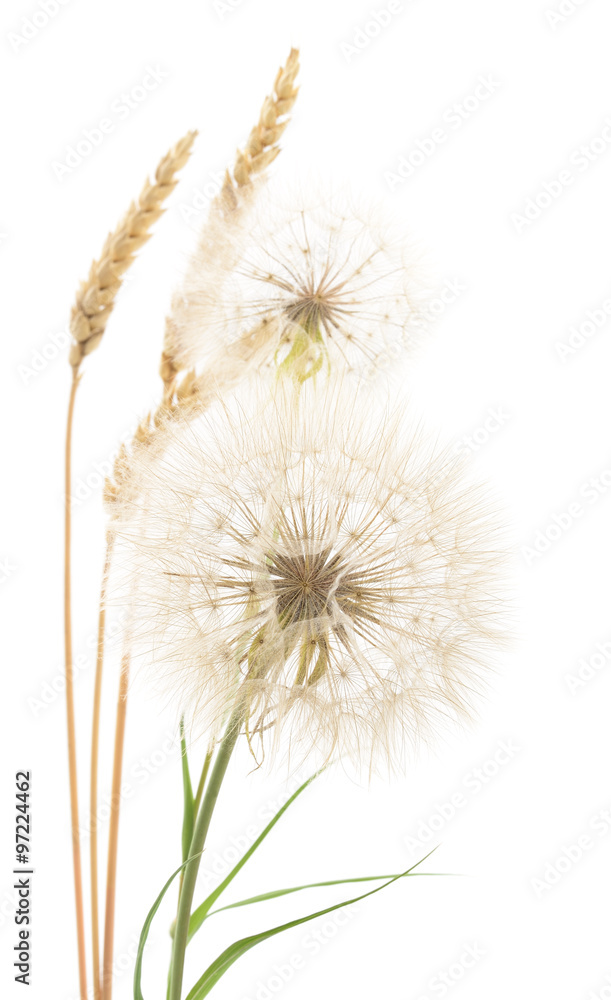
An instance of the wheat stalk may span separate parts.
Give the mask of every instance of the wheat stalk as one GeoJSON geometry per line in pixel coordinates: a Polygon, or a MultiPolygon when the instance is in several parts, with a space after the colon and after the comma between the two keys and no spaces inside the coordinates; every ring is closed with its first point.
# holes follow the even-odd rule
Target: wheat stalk
{"type": "Polygon", "coordinates": [[[98,837],[99,821],[97,813],[101,700],[101,693],[105,642],[106,598],[114,544],[114,532],[108,530],[106,538],[106,548],[99,603],[96,658],[96,665],[92,724],[90,772],[90,876],[91,890],[93,986],[94,1000],[98,1000],[101,994],[100,975],[100,946],[98,880],[98,837]]]}
{"type": "MultiPolygon", "coordinates": [[[[77,781],[77,758],[73,688],[71,590],[71,446],[76,392],[80,381],[79,371],[82,360],[98,346],[103,335],[124,275],[134,259],[136,253],[150,237],[150,229],[163,212],[162,204],[177,184],[176,175],[188,158],[196,133],[190,132],[164,157],[157,168],[154,181],[146,183],[137,201],[133,203],[116,229],[108,235],[99,258],[92,263],[88,277],[80,286],[71,314],[70,327],[74,339],[68,356],[73,372],[66,432],[65,489],[64,627],[68,754],[79,973],[79,987],[82,1000],[87,998],[85,933],[79,829],[79,811],[77,781]]],[[[97,905],[97,802],[92,807],[93,825],[91,839],[92,916],[94,1000],[99,999],[99,935],[97,905]]],[[[97,769],[97,731],[94,708],[93,744],[92,757],[97,769]]],[[[95,795],[97,785],[96,780],[91,787],[95,795]]]]}
{"type": "Polygon", "coordinates": [[[64,628],[65,662],[66,723],[67,737],[73,868],[77,938],[80,1000],[87,1000],[85,933],[80,842],[76,740],[76,734],[73,683],[72,625],[71,618],[71,508],[70,504],[72,455],[72,434],[75,400],[80,378],[74,370],[70,392],[66,427],[65,450],[65,516],[64,539],[64,628]]]}
{"type": "Polygon", "coordinates": [[[81,283],[71,315],[70,327],[74,340],[70,353],[69,360],[74,369],[78,369],[83,359],[98,347],[103,335],[125,273],[132,263],[137,252],[151,237],[150,229],[163,213],[163,204],[178,183],[176,174],[187,162],[197,131],[188,132],[164,157],[156,169],[154,182],[147,181],[137,201],[133,203],[115,230],[108,235],[99,259],[93,261],[87,279],[81,283]]]}

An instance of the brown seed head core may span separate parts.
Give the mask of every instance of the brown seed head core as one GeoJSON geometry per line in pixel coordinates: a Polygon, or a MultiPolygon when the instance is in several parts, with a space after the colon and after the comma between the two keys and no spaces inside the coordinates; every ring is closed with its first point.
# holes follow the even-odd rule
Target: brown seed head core
{"type": "Polygon", "coordinates": [[[339,555],[329,558],[331,550],[327,548],[317,553],[305,553],[295,556],[287,556],[276,552],[268,558],[267,570],[272,580],[276,596],[276,610],[278,618],[283,627],[294,623],[309,621],[319,618],[327,612],[331,597],[336,592],[341,575],[341,564],[339,555]]]}
{"type": "MultiPolygon", "coordinates": [[[[361,588],[355,574],[349,572],[341,553],[333,553],[329,546],[316,552],[305,552],[295,556],[276,553],[269,555],[267,561],[267,570],[272,580],[275,593],[277,618],[283,628],[301,623],[318,621],[346,616],[354,620],[361,618],[371,619],[371,614],[367,609],[366,595],[361,588]]],[[[332,620],[331,628],[337,634],[342,632],[341,626],[337,620],[332,620]]]]}
{"type": "Polygon", "coordinates": [[[346,297],[344,280],[334,283],[333,277],[327,268],[320,278],[311,271],[290,281],[270,275],[267,281],[292,296],[288,302],[278,299],[285,316],[292,322],[301,327],[312,336],[319,336],[322,330],[329,337],[351,313],[350,304],[346,297]]]}

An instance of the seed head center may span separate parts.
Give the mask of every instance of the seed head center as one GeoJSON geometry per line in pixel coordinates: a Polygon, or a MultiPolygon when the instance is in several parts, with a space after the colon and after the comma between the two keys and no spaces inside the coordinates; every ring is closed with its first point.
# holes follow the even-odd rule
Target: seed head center
{"type": "Polygon", "coordinates": [[[328,612],[330,603],[337,588],[342,569],[339,558],[331,555],[330,548],[316,553],[304,553],[296,555],[287,555],[276,553],[269,557],[267,569],[274,586],[277,616],[282,625],[313,620],[328,612]]]}

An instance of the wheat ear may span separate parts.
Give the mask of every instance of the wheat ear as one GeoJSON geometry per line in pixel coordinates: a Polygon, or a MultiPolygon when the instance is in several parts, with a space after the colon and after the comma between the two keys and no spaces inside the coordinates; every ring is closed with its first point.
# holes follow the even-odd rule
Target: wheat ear
{"type": "Polygon", "coordinates": [[[197,132],[189,132],[164,156],[156,170],[154,182],[147,181],[137,201],[132,204],[116,229],[108,235],[99,259],[93,261],[87,279],[81,283],[71,315],[70,328],[74,339],[69,358],[72,367],[78,369],[84,357],[97,348],[103,335],[125,273],[132,263],[137,252],[151,237],[151,228],[163,212],[163,203],[178,184],[176,173],[186,164],[197,132]]]}
{"type": "MultiPolygon", "coordinates": [[[[211,212],[231,216],[236,212],[256,176],[262,174],[278,155],[281,149],[279,142],[290,120],[290,115],[298,95],[298,89],[295,84],[299,69],[299,50],[292,48],[286,64],[278,70],[271,95],[264,100],[257,123],[251,131],[243,151],[238,149],[232,170],[226,171],[222,188],[210,207],[211,212]]],[[[166,321],[164,341],[160,367],[160,374],[164,384],[164,398],[171,398],[175,388],[176,379],[182,369],[175,352],[175,325],[171,315],[166,321]]]]}
{"type": "MultiPolygon", "coordinates": [[[[163,158],[156,171],[154,182],[147,182],[137,202],[133,203],[118,227],[108,236],[99,259],[93,262],[88,278],[80,286],[71,315],[70,326],[73,337],[69,358],[73,373],[66,430],[65,487],[64,626],[68,757],[79,976],[80,1000],[87,998],[85,932],[79,828],[79,811],[77,781],[77,759],[73,687],[71,593],[71,446],[76,392],[80,381],[79,371],[82,360],[98,346],[104,332],[124,275],[138,250],[150,236],[150,228],[162,213],[162,204],[177,184],[176,175],[188,158],[196,133],[191,131],[163,158]]],[[[93,890],[94,867],[97,869],[97,830],[93,829],[92,836],[95,845],[92,872],[93,991],[95,1000],[100,996],[99,969],[99,934],[97,908],[97,870],[95,874],[96,886],[93,890]]],[[[96,803],[91,813],[95,829],[97,810],[96,803]]]]}
{"type": "Polygon", "coordinates": [[[279,141],[288,123],[290,114],[297,98],[298,92],[295,82],[299,69],[299,50],[291,49],[286,65],[279,69],[274,83],[273,94],[264,99],[258,122],[251,131],[244,149],[237,152],[232,174],[227,171],[223,188],[219,197],[231,200],[231,193],[250,184],[254,176],[269,166],[280,152],[279,141]]]}

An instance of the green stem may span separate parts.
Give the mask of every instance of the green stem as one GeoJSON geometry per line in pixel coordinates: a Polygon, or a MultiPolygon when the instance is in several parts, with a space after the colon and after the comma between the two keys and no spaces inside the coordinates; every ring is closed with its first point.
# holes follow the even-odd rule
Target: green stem
{"type": "Polygon", "coordinates": [[[210,823],[222,783],[245,716],[244,706],[240,703],[234,710],[219,748],[206,788],[200,809],[196,817],[189,854],[192,859],[184,869],[184,878],[180,894],[173,944],[169,996],[169,1000],[181,1000],[185,955],[188,939],[189,924],[194,894],[201,857],[210,823]]]}

